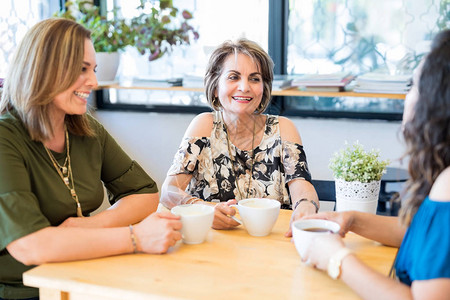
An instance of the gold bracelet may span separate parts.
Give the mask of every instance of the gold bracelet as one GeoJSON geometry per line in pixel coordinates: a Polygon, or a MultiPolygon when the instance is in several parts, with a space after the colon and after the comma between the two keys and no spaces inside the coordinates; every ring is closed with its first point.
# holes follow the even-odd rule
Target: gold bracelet
{"type": "Polygon", "coordinates": [[[129,225],[130,232],[130,236],[133,247],[133,253],[138,253],[137,244],[136,236],[135,235],[133,230],[133,226],[131,225],[129,225]]]}
{"type": "Polygon", "coordinates": [[[203,201],[203,200],[197,197],[192,197],[186,201],[186,204],[193,204],[198,201],[203,201]]]}

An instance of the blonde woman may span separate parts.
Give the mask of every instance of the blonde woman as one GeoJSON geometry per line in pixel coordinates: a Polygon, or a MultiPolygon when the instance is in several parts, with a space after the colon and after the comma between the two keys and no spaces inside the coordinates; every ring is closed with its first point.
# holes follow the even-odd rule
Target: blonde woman
{"type": "Polygon", "coordinates": [[[48,19],[37,24],[29,30],[18,47],[5,81],[0,108],[0,299],[23,299],[37,297],[39,291],[22,285],[22,273],[35,265],[44,263],[77,260],[135,252],[164,253],[181,237],[179,231],[181,224],[177,217],[169,213],[155,213],[159,198],[156,184],[134,160],[130,159],[103,127],[87,113],[87,99],[92,91],[97,86],[95,53],[89,31],[75,22],[64,19],[48,19]],[[103,183],[108,191],[111,208],[93,216],[88,215],[101,205],[103,198],[103,183]]]}

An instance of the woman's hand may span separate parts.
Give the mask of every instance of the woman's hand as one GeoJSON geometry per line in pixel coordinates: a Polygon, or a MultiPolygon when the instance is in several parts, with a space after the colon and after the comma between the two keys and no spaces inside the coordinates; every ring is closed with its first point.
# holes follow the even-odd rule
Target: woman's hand
{"type": "Polygon", "coordinates": [[[137,248],[139,252],[154,254],[159,254],[167,252],[170,247],[174,246],[176,242],[182,238],[181,234],[179,230],[183,227],[179,217],[169,212],[162,212],[160,213],[153,213],[142,221],[134,226],[134,231],[137,241],[137,248]]]}
{"type": "Polygon", "coordinates": [[[214,219],[212,227],[214,229],[230,229],[236,227],[240,225],[241,224],[230,217],[236,215],[236,210],[232,207],[230,207],[230,205],[237,204],[237,201],[233,199],[234,200],[229,200],[226,202],[222,202],[215,205],[215,210],[214,219]]]}
{"type": "Polygon", "coordinates": [[[330,234],[321,235],[313,239],[305,254],[302,258],[302,261],[308,265],[322,270],[327,270],[328,264],[330,259],[333,254],[337,253],[340,249],[345,247],[341,237],[339,235],[330,233],[330,234]]]}
{"type": "Polygon", "coordinates": [[[293,222],[306,216],[311,215],[315,215],[316,213],[316,208],[311,202],[307,201],[302,201],[293,211],[291,216],[289,228],[288,230],[285,234],[286,237],[291,237],[292,235],[292,228],[291,226],[293,222]]]}
{"type": "Polygon", "coordinates": [[[304,219],[321,219],[333,221],[339,224],[341,228],[340,227],[339,235],[343,237],[345,237],[346,233],[350,231],[354,221],[354,213],[351,211],[346,211],[342,212],[325,212],[312,215],[305,216],[304,219]]]}

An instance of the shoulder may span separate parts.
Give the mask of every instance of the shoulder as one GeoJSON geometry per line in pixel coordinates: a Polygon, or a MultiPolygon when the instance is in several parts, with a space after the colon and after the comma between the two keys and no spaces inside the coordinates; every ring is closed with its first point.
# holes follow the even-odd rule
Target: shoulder
{"type": "Polygon", "coordinates": [[[433,200],[437,201],[450,202],[450,167],[448,167],[443,171],[441,172],[434,183],[430,192],[430,198],[433,200]]]}
{"type": "Polygon", "coordinates": [[[213,121],[214,117],[213,113],[203,113],[198,115],[192,120],[185,133],[185,137],[210,137],[213,126],[213,121]]]}
{"type": "Polygon", "coordinates": [[[284,141],[288,141],[300,144],[302,144],[302,141],[299,133],[296,126],[293,121],[285,117],[280,116],[278,117],[281,139],[284,141]]]}

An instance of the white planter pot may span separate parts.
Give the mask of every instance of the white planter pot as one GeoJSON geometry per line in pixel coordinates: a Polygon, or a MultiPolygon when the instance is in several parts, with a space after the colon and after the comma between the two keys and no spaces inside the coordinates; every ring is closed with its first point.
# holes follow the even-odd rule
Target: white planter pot
{"type": "Polygon", "coordinates": [[[349,182],[339,179],[335,179],[336,195],[336,211],[342,211],[353,210],[371,213],[376,214],[377,206],[379,197],[380,185],[381,181],[374,181],[367,183],[362,183],[357,181],[349,182]]]}
{"type": "Polygon", "coordinates": [[[96,53],[97,71],[96,75],[98,80],[99,84],[104,83],[110,83],[114,81],[116,77],[120,61],[120,53],[116,52],[111,53],[100,52],[96,53]]]}

